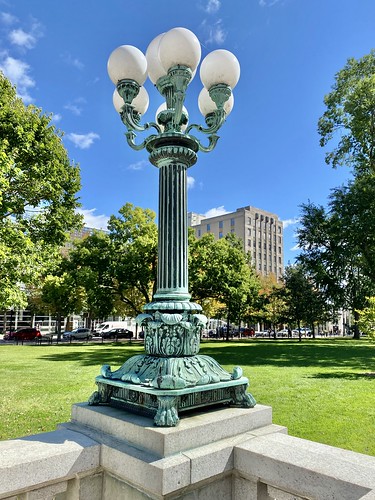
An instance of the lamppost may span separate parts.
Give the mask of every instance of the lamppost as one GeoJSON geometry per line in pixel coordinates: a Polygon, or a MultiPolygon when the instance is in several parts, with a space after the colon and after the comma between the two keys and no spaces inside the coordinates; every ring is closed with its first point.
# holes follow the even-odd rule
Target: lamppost
{"type": "Polygon", "coordinates": [[[108,60],[108,73],[116,87],[113,98],[114,105],[127,129],[126,136],[129,146],[136,150],[147,149],[151,163],[159,169],[158,263],[157,288],[152,301],[136,319],[145,331],[145,354],[133,356],[114,372],[105,364],[96,380],[98,390],[90,397],[89,404],[103,403],[153,415],[157,426],[175,426],[179,420],[178,412],[216,404],[228,404],[253,408],[255,400],[247,391],[248,379],[242,376],[241,368],[235,367],[232,373],[228,373],[211,357],[199,354],[200,334],[207,322],[200,305],[190,301],[188,285],[187,174],[187,169],[196,163],[198,151],[208,152],[213,150],[218,140],[216,133],[233,107],[232,90],[239,80],[240,68],[237,58],[227,50],[214,50],[201,62],[200,75],[204,87],[199,95],[198,106],[205,119],[206,127],[188,123],[188,114],[184,104],[187,87],[194,76],[201,57],[200,42],[192,32],[184,28],[175,28],[153,39],[144,55],[137,47],[123,45],[113,51],[108,60]],[[148,108],[148,95],[143,85],[148,76],[166,101],[157,112],[156,121],[141,125],[141,116],[148,108]],[[204,146],[192,133],[193,129],[208,136],[208,145],[204,146]],[[142,143],[135,143],[137,133],[155,129],[142,143]]]}

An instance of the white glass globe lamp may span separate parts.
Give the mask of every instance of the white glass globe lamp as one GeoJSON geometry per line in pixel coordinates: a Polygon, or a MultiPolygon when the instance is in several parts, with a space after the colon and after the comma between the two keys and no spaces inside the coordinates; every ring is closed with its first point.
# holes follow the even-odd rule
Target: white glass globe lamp
{"type": "Polygon", "coordinates": [[[155,85],[159,78],[166,75],[167,73],[162,64],[159,58],[159,46],[160,42],[164,35],[164,32],[153,39],[149,45],[146,51],[146,55],[148,75],[152,83],[155,85]]]}
{"type": "Polygon", "coordinates": [[[235,55],[229,51],[224,49],[218,49],[208,54],[203,60],[200,69],[200,77],[203,84],[208,90],[213,86],[219,84],[225,84],[233,89],[238,82],[240,75],[240,65],[235,55]]]}
{"type": "MultiPolygon", "coordinates": [[[[167,108],[167,106],[165,102],[158,107],[158,108],[155,115],[155,120],[158,124],[158,122],[157,118],[160,112],[166,110],[167,108]]],[[[181,131],[185,131],[187,127],[187,123],[181,125],[181,131]]],[[[183,106],[183,113],[187,115],[188,118],[188,112],[185,106],[183,106]]],[[[162,131],[164,131],[165,126],[159,123],[159,125],[162,131]]]]}
{"type": "Polygon", "coordinates": [[[189,67],[193,73],[198,66],[201,56],[201,48],[199,40],[193,32],[185,28],[177,27],[179,28],[174,28],[164,34],[159,43],[159,58],[163,67],[167,71],[172,67],[178,65],[183,65],[189,67]]]}
{"type": "MultiPolygon", "coordinates": [[[[142,115],[147,111],[149,104],[149,97],[147,92],[144,87],[140,87],[138,95],[134,98],[131,104],[138,113],[142,115]]],[[[115,88],[113,95],[113,104],[117,112],[120,113],[124,104],[124,100],[115,88]]]]}
{"type": "Polygon", "coordinates": [[[114,50],[108,59],[107,68],[110,78],[115,85],[120,81],[125,79],[134,80],[141,86],[145,81],[147,77],[147,60],[143,53],[136,47],[129,45],[122,45],[114,50]]]}

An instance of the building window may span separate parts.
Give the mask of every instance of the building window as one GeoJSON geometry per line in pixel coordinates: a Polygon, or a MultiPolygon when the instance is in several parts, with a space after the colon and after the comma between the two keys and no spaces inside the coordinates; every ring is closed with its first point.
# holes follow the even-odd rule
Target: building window
{"type": "Polygon", "coordinates": [[[219,228],[222,229],[223,227],[223,221],[219,221],[219,228]]]}
{"type": "Polygon", "coordinates": [[[281,244],[281,238],[279,235],[278,239],[278,243],[281,244]]]}
{"type": "Polygon", "coordinates": [[[230,225],[233,226],[235,225],[235,220],[236,219],[232,218],[230,220],[230,225]]]}
{"type": "Polygon", "coordinates": [[[279,257],[278,260],[279,264],[281,264],[281,257],[279,257]]]}
{"type": "Polygon", "coordinates": [[[248,217],[248,224],[251,225],[251,217],[248,217]]]}
{"type": "Polygon", "coordinates": [[[198,237],[201,237],[201,231],[199,228],[197,232],[198,233],[198,237]]]}
{"type": "Polygon", "coordinates": [[[235,231],[236,230],[232,229],[229,231],[233,234],[235,231]]]}
{"type": "Polygon", "coordinates": [[[253,242],[253,246],[256,247],[256,242],[254,238],[253,242]]]}
{"type": "Polygon", "coordinates": [[[251,236],[251,228],[248,228],[248,235],[251,236]]]}
{"type": "Polygon", "coordinates": [[[219,233],[219,238],[220,240],[223,236],[223,232],[221,230],[219,233]]]}
{"type": "Polygon", "coordinates": [[[210,231],[210,224],[207,224],[207,231],[210,231]]]}
{"type": "Polygon", "coordinates": [[[248,239],[248,244],[247,242],[248,246],[251,246],[251,239],[248,239]]]}
{"type": "Polygon", "coordinates": [[[281,247],[278,247],[278,253],[281,253],[281,247]]]}

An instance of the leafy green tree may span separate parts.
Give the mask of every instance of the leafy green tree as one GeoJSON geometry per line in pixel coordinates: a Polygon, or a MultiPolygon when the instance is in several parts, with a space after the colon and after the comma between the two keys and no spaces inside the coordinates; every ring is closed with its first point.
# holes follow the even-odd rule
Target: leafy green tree
{"type": "Polygon", "coordinates": [[[152,301],[152,297],[156,290],[157,243],[157,226],[155,222],[155,214],[152,210],[135,207],[130,203],[126,203],[119,211],[119,216],[111,216],[108,226],[113,254],[113,275],[115,279],[118,293],[122,301],[129,304],[136,311],[140,312],[140,305],[130,299],[129,291],[136,289],[142,298],[143,305],[152,301]]]}
{"type": "Polygon", "coordinates": [[[337,73],[332,90],[325,98],[326,110],[319,121],[318,128],[321,138],[320,142],[321,146],[326,146],[331,140],[336,145],[334,149],[326,154],[326,162],[334,167],[341,165],[346,165],[354,168],[357,173],[375,172],[375,51],[373,50],[368,54],[358,60],[350,58],[344,68],[337,73]]]}
{"type": "Polygon", "coordinates": [[[299,246],[302,250],[298,260],[307,271],[317,289],[326,295],[327,301],[331,304],[333,309],[347,309],[352,311],[354,318],[355,339],[359,337],[359,333],[357,325],[358,315],[357,311],[364,307],[367,297],[374,289],[374,283],[368,275],[364,272],[362,251],[360,247],[360,242],[355,237],[355,231],[351,231],[345,223],[345,218],[342,212],[345,207],[339,200],[344,201],[339,192],[333,192],[327,211],[324,207],[309,203],[302,206],[301,225],[297,232],[297,238],[299,246]]]}
{"type": "Polygon", "coordinates": [[[152,301],[152,294],[155,289],[157,250],[157,229],[154,212],[127,203],[119,211],[119,216],[111,216],[108,227],[109,233],[96,232],[76,244],[76,248],[71,251],[65,264],[66,268],[74,277],[75,282],[85,287],[87,298],[87,311],[90,317],[98,317],[105,318],[111,314],[126,315],[132,315],[141,313],[144,304],[152,301]]]}
{"type": "Polygon", "coordinates": [[[201,301],[207,298],[212,298],[217,300],[225,306],[229,326],[229,321],[236,321],[240,324],[241,318],[257,296],[260,284],[258,279],[250,265],[248,258],[243,250],[241,241],[234,236],[230,234],[223,238],[215,241],[214,235],[206,234],[200,240],[190,236],[189,247],[189,271],[190,291],[194,300],[201,301]]]}
{"type": "Polygon", "coordinates": [[[375,296],[367,297],[367,306],[358,312],[359,318],[358,323],[361,330],[368,335],[369,339],[375,342],[375,296]]]}
{"type": "Polygon", "coordinates": [[[78,205],[76,194],[80,187],[80,176],[78,166],[70,163],[59,133],[51,123],[51,116],[43,115],[41,110],[31,105],[25,106],[21,99],[17,98],[15,89],[0,72],[0,291],[0,309],[6,309],[12,306],[25,307],[26,303],[25,285],[37,282],[43,272],[52,264],[58,248],[65,240],[67,232],[81,224],[81,218],[74,211],[78,205]]]}
{"type": "Polygon", "coordinates": [[[72,276],[65,272],[61,276],[51,275],[46,276],[43,282],[40,299],[50,313],[56,317],[56,323],[58,336],[61,337],[61,321],[62,317],[66,317],[75,312],[80,312],[85,310],[86,302],[86,294],[84,288],[81,286],[76,286],[72,279],[72,276]]]}
{"type": "Polygon", "coordinates": [[[276,338],[277,325],[284,321],[286,312],[286,305],[284,299],[280,295],[276,289],[268,298],[268,300],[264,304],[262,309],[261,314],[264,319],[271,324],[272,329],[273,333],[273,337],[276,338]]]}
{"type": "MultiPolygon", "coordinates": [[[[301,326],[305,324],[311,327],[315,338],[315,331],[314,327],[317,323],[322,322],[327,320],[329,316],[328,309],[328,305],[326,297],[319,289],[301,264],[297,264],[292,266],[288,266],[285,270],[284,277],[284,286],[282,290],[282,294],[285,302],[285,313],[289,323],[295,323],[301,333],[301,326]]],[[[299,338],[301,341],[301,335],[300,333],[299,338]]]]}

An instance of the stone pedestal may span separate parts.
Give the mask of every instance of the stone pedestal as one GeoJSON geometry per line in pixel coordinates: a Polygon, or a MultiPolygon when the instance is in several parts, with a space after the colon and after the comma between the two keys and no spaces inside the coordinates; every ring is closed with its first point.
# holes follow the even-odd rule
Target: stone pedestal
{"type": "Polygon", "coordinates": [[[136,415],[113,407],[99,406],[93,407],[86,404],[73,405],[71,422],[63,424],[63,428],[83,434],[94,441],[101,444],[101,465],[103,472],[102,500],[118,498],[141,499],[153,499],[172,498],[193,499],[198,494],[205,498],[231,498],[234,446],[256,436],[277,432],[286,432],[285,428],[272,424],[272,408],[259,405],[252,409],[234,408],[216,409],[184,416],[177,427],[155,427],[151,418],[136,415]]]}

